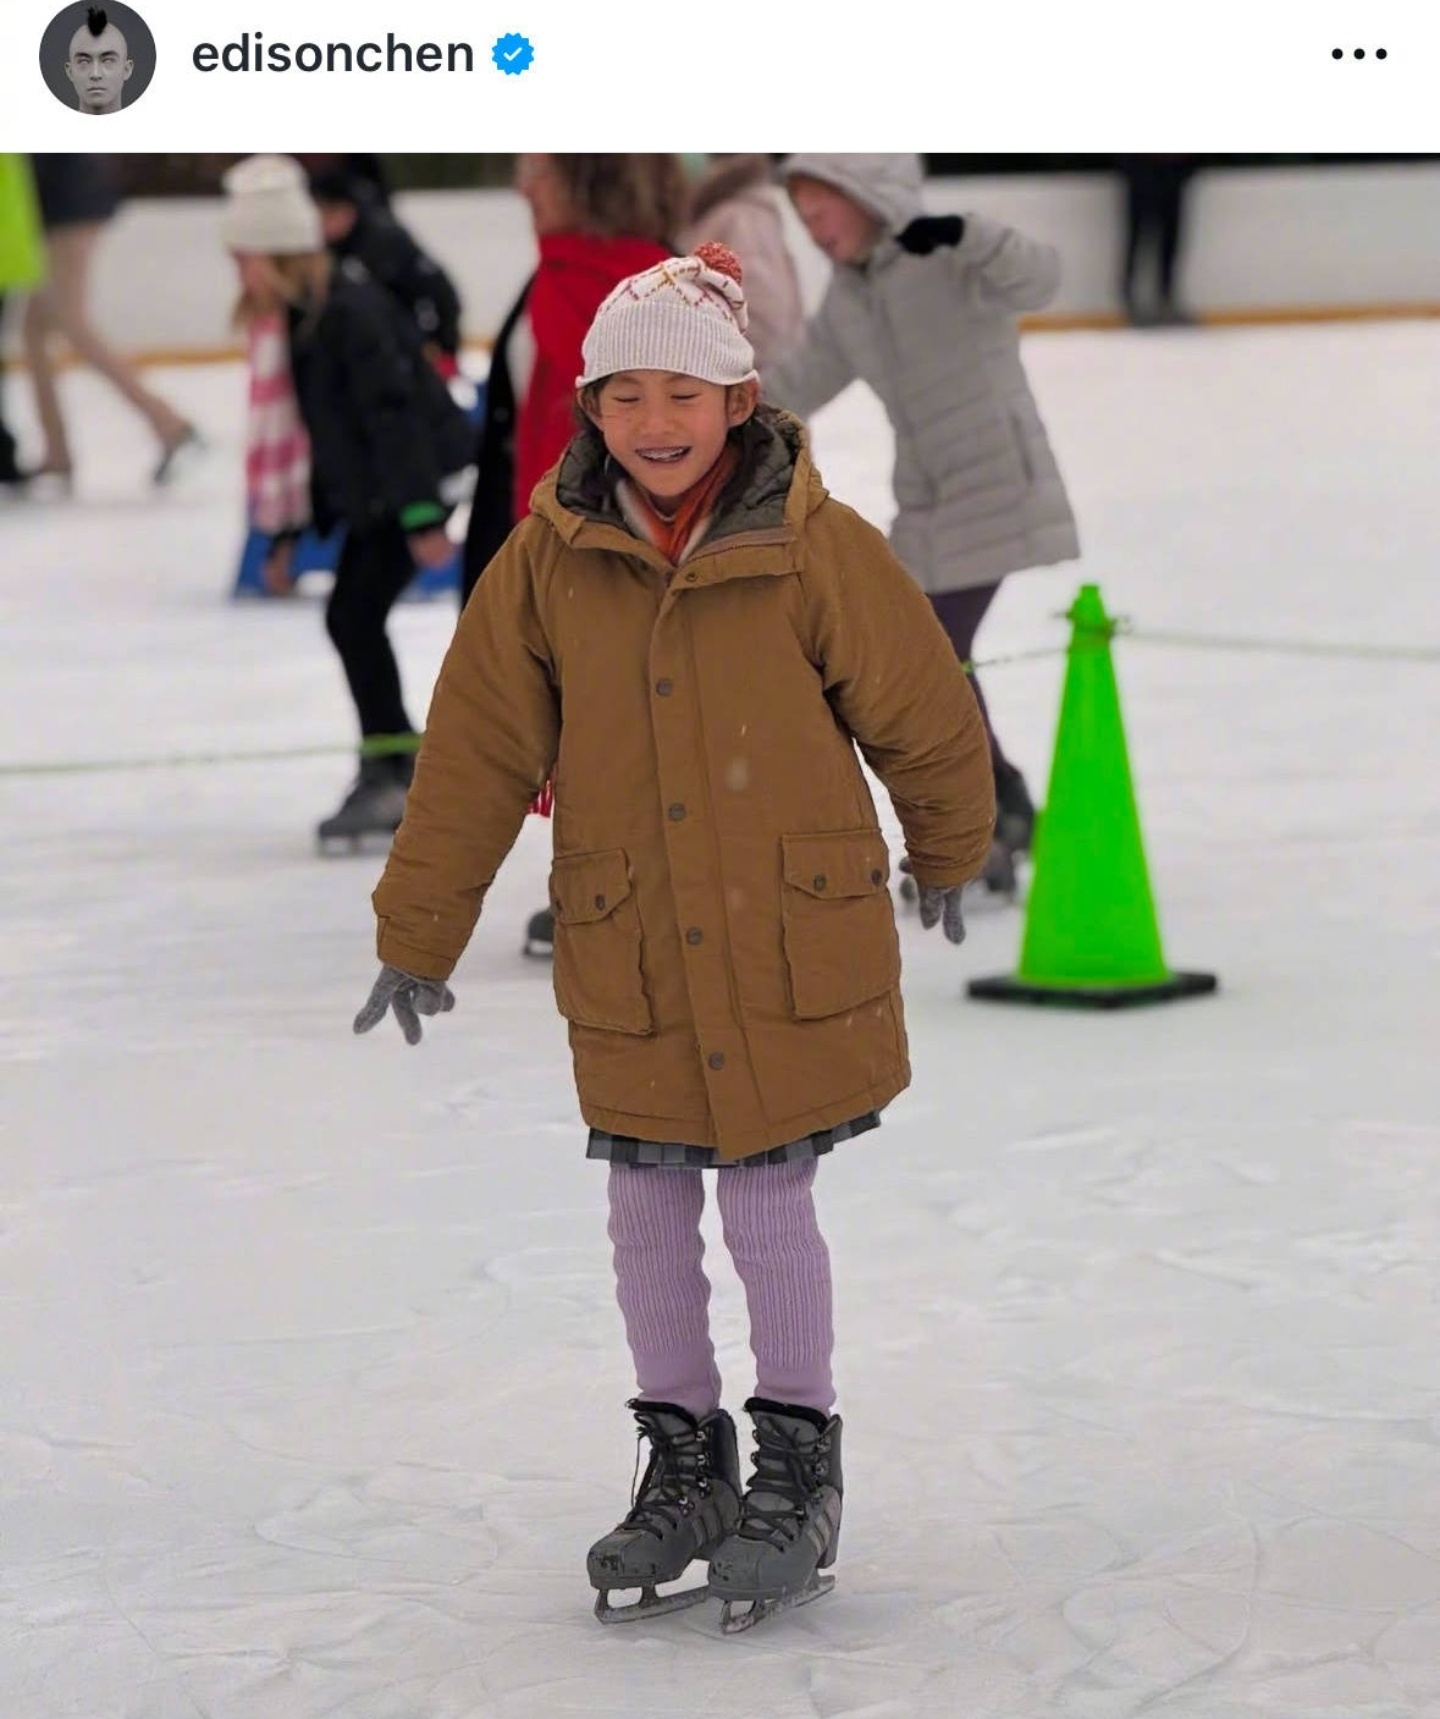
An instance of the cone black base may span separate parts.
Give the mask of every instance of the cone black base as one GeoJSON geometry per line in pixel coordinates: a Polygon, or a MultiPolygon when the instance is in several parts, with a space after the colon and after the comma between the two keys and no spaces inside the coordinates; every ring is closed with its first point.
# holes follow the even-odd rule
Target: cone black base
{"type": "Polygon", "coordinates": [[[1065,988],[1033,984],[1011,976],[998,976],[973,980],[967,985],[967,994],[975,999],[1096,1010],[1111,1011],[1214,993],[1218,988],[1217,975],[1200,972],[1174,972],[1165,981],[1139,986],[1075,986],[1065,988]]]}

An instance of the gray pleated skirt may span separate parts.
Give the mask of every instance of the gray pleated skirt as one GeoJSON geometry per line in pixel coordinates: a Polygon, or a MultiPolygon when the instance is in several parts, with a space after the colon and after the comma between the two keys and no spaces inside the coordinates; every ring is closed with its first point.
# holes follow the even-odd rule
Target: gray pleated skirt
{"type": "MultiPolygon", "coordinates": [[[[586,1158],[639,1167],[677,1167],[706,1169],[722,1167],[717,1148],[672,1142],[648,1141],[591,1128],[586,1158]]],[[[851,1120],[760,1153],[730,1161],[729,1167],[745,1167],[810,1160],[829,1153],[835,1145],[880,1126],[880,1113],[873,1111],[851,1120]]]]}

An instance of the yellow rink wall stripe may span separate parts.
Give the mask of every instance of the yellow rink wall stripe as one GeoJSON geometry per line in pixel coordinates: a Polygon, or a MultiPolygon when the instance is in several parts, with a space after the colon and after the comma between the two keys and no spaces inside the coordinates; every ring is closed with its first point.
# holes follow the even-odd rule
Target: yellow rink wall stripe
{"type": "MultiPolygon", "coordinates": [[[[1196,313],[1196,325],[1215,328],[1316,325],[1323,324],[1440,319],[1440,301],[1283,306],[1243,308],[1196,313]]],[[[145,348],[128,353],[129,361],[145,367],[201,365],[238,362],[245,356],[242,347],[230,343],[194,346],[145,348]]],[[[1020,327],[1026,334],[1037,334],[1123,330],[1130,326],[1124,317],[1114,312],[1076,312],[1033,315],[1020,318],[1020,327]]],[[[489,337],[476,337],[463,343],[468,351],[488,352],[493,344],[489,337]]],[[[12,358],[5,368],[19,372],[25,368],[22,361],[12,358]]],[[[73,364],[79,361],[68,355],[61,363],[73,364]]]]}

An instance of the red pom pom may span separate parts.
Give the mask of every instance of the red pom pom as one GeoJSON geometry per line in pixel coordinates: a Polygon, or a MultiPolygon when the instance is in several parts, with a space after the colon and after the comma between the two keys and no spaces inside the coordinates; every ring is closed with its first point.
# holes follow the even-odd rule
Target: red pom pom
{"type": "Polygon", "coordinates": [[[740,260],[730,248],[722,243],[711,240],[695,247],[693,255],[711,269],[741,284],[743,280],[743,270],[740,260]]]}

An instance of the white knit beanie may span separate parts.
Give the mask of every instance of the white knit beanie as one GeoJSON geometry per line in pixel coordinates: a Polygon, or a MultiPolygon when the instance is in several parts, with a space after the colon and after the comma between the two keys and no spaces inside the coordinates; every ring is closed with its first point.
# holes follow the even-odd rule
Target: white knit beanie
{"type": "Polygon", "coordinates": [[[728,386],[757,379],[754,351],[745,334],[748,323],[741,264],[732,251],[719,243],[700,244],[692,255],[670,259],[621,282],[601,304],[582,345],[584,372],[575,382],[581,389],[622,371],[657,370],[728,386]]]}
{"type": "Polygon", "coordinates": [[[282,155],[252,155],[226,171],[221,182],[228,198],[222,218],[222,238],[227,249],[233,252],[272,255],[297,255],[323,251],[325,246],[319,211],[310,195],[305,171],[293,157],[282,155]]]}

